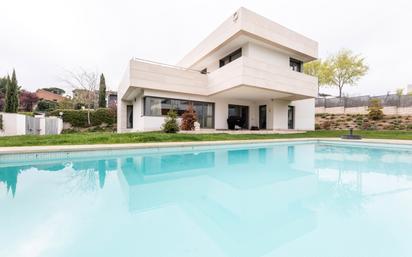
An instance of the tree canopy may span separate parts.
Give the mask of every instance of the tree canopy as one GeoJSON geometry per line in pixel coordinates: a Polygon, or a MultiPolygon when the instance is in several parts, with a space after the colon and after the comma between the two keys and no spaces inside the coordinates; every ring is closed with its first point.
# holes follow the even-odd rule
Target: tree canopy
{"type": "Polygon", "coordinates": [[[345,85],[349,85],[351,86],[356,85],[359,80],[366,74],[369,68],[365,63],[365,59],[359,55],[353,54],[352,50],[342,49],[336,55],[329,57],[326,61],[327,66],[332,70],[332,76],[331,85],[338,87],[339,91],[339,97],[342,97],[342,90],[345,85]]]}
{"type": "Polygon", "coordinates": [[[21,110],[28,112],[29,112],[33,111],[33,108],[38,101],[39,100],[36,94],[25,90],[22,90],[19,95],[19,102],[21,110]]]}
{"type": "Polygon", "coordinates": [[[304,64],[304,73],[318,78],[318,93],[319,95],[319,90],[321,86],[327,85],[331,84],[333,75],[332,73],[332,69],[324,62],[321,59],[310,62],[304,64]]]}
{"type": "Polygon", "coordinates": [[[4,111],[10,113],[17,113],[18,109],[18,96],[19,90],[15,71],[14,69],[12,75],[11,80],[8,76],[6,85],[5,102],[4,111]]]}
{"type": "Polygon", "coordinates": [[[329,57],[325,60],[317,60],[304,64],[304,72],[309,75],[314,76],[318,78],[318,94],[320,86],[326,85],[338,87],[339,91],[339,97],[342,97],[342,90],[345,85],[356,85],[359,80],[366,74],[369,68],[365,63],[365,59],[359,55],[353,54],[353,52],[346,49],[342,49],[336,54],[329,57]]]}

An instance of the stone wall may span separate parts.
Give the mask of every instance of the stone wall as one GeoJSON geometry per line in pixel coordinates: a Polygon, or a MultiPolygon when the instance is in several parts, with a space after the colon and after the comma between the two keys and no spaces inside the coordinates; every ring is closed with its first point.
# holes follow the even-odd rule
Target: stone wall
{"type": "Polygon", "coordinates": [[[386,115],[380,120],[373,120],[369,119],[368,115],[362,114],[342,114],[324,113],[316,114],[316,129],[331,130],[346,130],[351,128],[355,129],[370,130],[412,130],[412,115],[408,116],[404,115],[386,115]]]}

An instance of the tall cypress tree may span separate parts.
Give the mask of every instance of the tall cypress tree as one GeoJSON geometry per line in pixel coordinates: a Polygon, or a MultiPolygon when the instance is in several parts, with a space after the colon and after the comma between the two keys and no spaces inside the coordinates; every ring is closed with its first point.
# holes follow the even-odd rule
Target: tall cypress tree
{"type": "Polygon", "coordinates": [[[10,113],[17,113],[18,109],[18,88],[15,70],[13,70],[12,76],[11,80],[8,76],[7,81],[6,88],[5,107],[5,112],[10,113]]]}
{"type": "Polygon", "coordinates": [[[105,108],[106,106],[106,89],[105,78],[103,74],[101,74],[99,88],[99,100],[98,104],[100,108],[105,108]]]}

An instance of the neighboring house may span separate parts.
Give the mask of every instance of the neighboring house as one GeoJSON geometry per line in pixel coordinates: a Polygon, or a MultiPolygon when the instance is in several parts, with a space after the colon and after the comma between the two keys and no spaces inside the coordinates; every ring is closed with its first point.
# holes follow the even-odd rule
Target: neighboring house
{"type": "Polygon", "coordinates": [[[50,92],[46,90],[40,89],[39,88],[36,92],[36,96],[40,99],[38,100],[45,100],[55,102],[59,102],[65,99],[65,97],[61,95],[50,92]]]}
{"type": "Polygon", "coordinates": [[[107,91],[106,94],[106,101],[107,107],[116,106],[117,104],[117,92],[115,91],[107,91]]]}
{"type": "Polygon", "coordinates": [[[201,128],[228,129],[228,119],[233,118],[243,120],[242,126],[245,130],[252,128],[284,130],[290,129],[303,130],[313,130],[315,122],[314,117],[315,110],[314,99],[317,95],[317,78],[303,74],[303,63],[315,60],[318,54],[318,43],[244,8],[240,8],[195,48],[191,51],[175,66],[168,65],[137,59],[131,59],[118,91],[118,132],[159,130],[168,111],[172,108],[176,110],[180,116],[186,109],[189,104],[193,104],[201,128]]]}
{"type": "Polygon", "coordinates": [[[98,102],[98,91],[96,91],[92,94],[89,93],[89,90],[83,89],[75,89],[71,92],[73,93],[73,98],[72,98],[75,103],[80,103],[85,104],[87,101],[88,103],[91,98],[96,106],[98,102]]]}
{"type": "MultiPolygon", "coordinates": [[[[72,91],[73,93],[73,100],[78,103],[85,103],[89,97],[93,98],[94,106],[98,107],[99,94],[99,90],[95,90],[94,94],[89,95],[89,91],[85,89],[76,89],[72,91]]],[[[106,90],[106,107],[111,107],[109,106],[117,105],[117,92],[108,90],[107,92],[106,90]]]]}

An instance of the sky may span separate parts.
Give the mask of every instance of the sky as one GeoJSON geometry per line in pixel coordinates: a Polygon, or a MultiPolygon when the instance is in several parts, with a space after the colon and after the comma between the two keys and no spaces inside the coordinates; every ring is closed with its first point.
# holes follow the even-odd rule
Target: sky
{"type": "MultiPolygon", "coordinates": [[[[105,74],[108,88],[116,90],[129,60],[134,57],[175,65],[180,59],[241,6],[245,7],[274,21],[317,41],[319,45],[319,57],[324,58],[335,53],[342,48],[346,48],[365,57],[366,62],[370,68],[368,74],[360,80],[357,86],[343,88],[346,95],[377,95],[403,88],[412,83],[412,19],[410,15],[412,8],[412,1],[406,0],[383,1],[379,0],[310,0],[271,0],[236,1],[232,0],[185,1],[181,0],[166,1],[154,0],[147,1],[131,0],[0,0],[1,11],[0,18],[0,77],[10,73],[15,68],[20,86],[31,91],[44,87],[60,87],[69,91],[73,90],[62,81],[66,71],[82,68],[105,74]]],[[[326,88],[321,91],[336,95],[338,89],[326,88]]]]}

